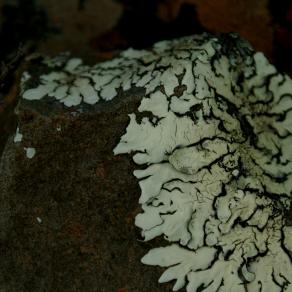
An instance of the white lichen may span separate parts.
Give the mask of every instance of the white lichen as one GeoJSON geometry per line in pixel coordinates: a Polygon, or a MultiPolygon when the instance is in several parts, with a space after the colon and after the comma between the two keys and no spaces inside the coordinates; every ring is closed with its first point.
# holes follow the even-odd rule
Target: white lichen
{"type": "Polygon", "coordinates": [[[150,112],[159,120],[155,124],[150,117],[145,117],[138,124],[135,114],[130,114],[130,124],[113,153],[135,153],[133,158],[136,163],[149,165],[146,169],[133,172],[140,181],[142,213],[137,215],[135,224],[141,229],[145,242],[161,235],[172,244],[166,247],[151,250],[141,261],[146,264],[168,267],[159,280],[164,283],[175,279],[174,291],[186,286],[186,291],[235,291],[292,291],[292,233],[285,223],[284,215],[288,211],[292,194],[292,138],[292,97],[292,83],[288,76],[279,74],[261,53],[254,53],[243,41],[234,38],[228,53],[227,43],[219,39],[194,40],[190,38],[166,43],[159,53],[161,66],[166,66],[154,86],[146,84],[146,93],[138,110],[142,112],[150,112]],[[174,91],[177,86],[185,87],[181,96],[174,91]],[[182,58],[178,55],[184,50],[188,52],[187,58],[182,58]],[[191,46],[185,48],[191,39],[191,46]]]}
{"type": "Polygon", "coordinates": [[[31,147],[24,147],[24,149],[26,153],[26,157],[30,159],[31,159],[35,156],[36,152],[35,148],[31,147]]]}
{"type": "Polygon", "coordinates": [[[68,61],[61,72],[54,71],[48,74],[40,76],[40,84],[37,88],[33,89],[26,90],[23,94],[23,98],[30,100],[37,100],[42,98],[47,95],[53,97],[62,102],[67,106],[79,105],[83,98],[84,103],[92,104],[96,103],[99,99],[98,95],[94,89],[90,83],[89,85],[89,80],[86,76],[88,70],[88,66],[84,66],[81,59],[73,58],[68,61]]]}
{"type": "MultiPolygon", "coordinates": [[[[26,157],[30,159],[31,159],[35,156],[36,152],[36,149],[32,147],[25,147],[23,148],[26,154],[26,157]]],[[[14,143],[18,143],[22,141],[23,137],[23,134],[20,133],[19,128],[20,127],[17,127],[16,132],[14,136],[14,143]]]]}
{"type": "Polygon", "coordinates": [[[22,85],[23,84],[30,80],[31,76],[27,71],[25,71],[22,73],[21,80],[22,85]]]}
{"type": "Polygon", "coordinates": [[[16,132],[14,138],[14,143],[17,143],[22,141],[23,136],[19,131],[19,127],[17,127],[16,132]]]}
{"type": "Polygon", "coordinates": [[[254,52],[247,43],[233,34],[216,37],[205,34],[155,44],[151,51],[137,51],[130,49],[122,53],[118,58],[90,67],[84,66],[78,59],[71,59],[59,70],[40,77],[40,85],[33,89],[26,88],[23,97],[31,100],[49,96],[56,98],[68,106],[77,105],[81,102],[92,104],[100,100],[111,100],[121,91],[126,91],[134,87],[143,88],[145,94],[138,109],[143,117],[138,119],[135,113],[129,114],[130,122],[119,143],[114,150],[114,154],[133,153],[133,161],[146,167],[133,173],[139,180],[141,191],[140,203],[143,211],[136,216],[135,224],[142,229],[142,235],[146,241],[162,235],[171,245],[152,249],[141,261],[149,265],[158,265],[167,268],[159,281],[164,282],[175,280],[173,291],[186,287],[187,292],[204,291],[238,292],[279,291],[292,291],[292,230],[287,226],[285,215],[289,211],[292,194],[292,81],[288,76],[278,73],[262,54],[254,52]]]}

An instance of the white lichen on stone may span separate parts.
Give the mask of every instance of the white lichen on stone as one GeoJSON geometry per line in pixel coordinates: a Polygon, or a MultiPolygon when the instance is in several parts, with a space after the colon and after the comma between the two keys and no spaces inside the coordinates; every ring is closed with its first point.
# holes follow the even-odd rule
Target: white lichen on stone
{"type": "Polygon", "coordinates": [[[82,59],[73,58],[68,61],[64,67],[62,71],[54,71],[46,75],[40,75],[40,83],[37,88],[31,89],[26,90],[23,94],[23,98],[30,100],[37,100],[42,98],[47,95],[61,101],[67,106],[74,106],[79,104],[82,100],[89,104],[93,104],[97,102],[99,98],[96,92],[86,76],[90,67],[82,65],[82,59]]]}
{"type": "Polygon", "coordinates": [[[17,143],[22,141],[23,136],[19,131],[19,127],[17,127],[16,132],[14,138],[14,143],[17,143]]]}
{"type": "Polygon", "coordinates": [[[158,282],[175,280],[174,291],[186,286],[187,292],[204,291],[274,291],[292,291],[292,237],[290,228],[285,227],[285,214],[289,208],[292,195],[292,97],[292,83],[289,77],[278,73],[262,54],[253,52],[245,42],[232,36],[226,39],[203,37],[189,38],[161,43],[153,49],[157,57],[153,62],[154,53],[146,55],[151,61],[148,66],[153,65],[150,81],[143,83],[146,93],[138,110],[142,113],[151,111],[152,117],[144,117],[141,122],[137,122],[135,114],[130,114],[130,124],[113,153],[134,153],[133,159],[138,164],[149,165],[145,170],[135,170],[134,175],[140,180],[142,213],[137,215],[135,224],[141,229],[145,242],[161,235],[172,245],[151,250],[142,260],[144,264],[168,267],[158,282]]]}
{"type": "Polygon", "coordinates": [[[141,191],[140,203],[143,211],[137,215],[135,223],[141,229],[145,242],[162,235],[171,245],[152,249],[142,260],[143,264],[163,266],[167,268],[160,278],[160,283],[175,280],[174,291],[184,287],[188,292],[203,291],[239,292],[278,291],[292,291],[292,230],[287,225],[285,216],[289,209],[292,195],[292,80],[286,75],[278,73],[262,54],[254,52],[247,43],[233,34],[216,37],[205,34],[155,44],[150,51],[127,50],[117,58],[91,67],[85,66],[77,59],[71,59],[59,70],[40,77],[39,87],[25,90],[23,97],[31,100],[49,96],[56,98],[67,106],[76,105],[82,102],[92,104],[100,100],[111,100],[121,91],[137,87],[144,89],[144,96],[139,107],[139,120],[134,112],[130,114],[130,123],[113,153],[133,153],[133,160],[140,165],[146,165],[145,169],[135,170],[134,175],[138,178],[141,191]]]}
{"type": "Polygon", "coordinates": [[[21,79],[21,84],[23,84],[27,82],[29,79],[30,81],[31,75],[26,71],[25,70],[22,74],[21,79]]]}
{"type": "Polygon", "coordinates": [[[43,60],[43,62],[46,66],[50,68],[57,69],[64,66],[68,60],[70,56],[70,52],[64,52],[54,57],[45,56],[43,60]]]}
{"type": "Polygon", "coordinates": [[[24,149],[26,153],[26,157],[30,159],[31,159],[35,156],[36,152],[35,148],[31,147],[24,147],[24,149]]]}

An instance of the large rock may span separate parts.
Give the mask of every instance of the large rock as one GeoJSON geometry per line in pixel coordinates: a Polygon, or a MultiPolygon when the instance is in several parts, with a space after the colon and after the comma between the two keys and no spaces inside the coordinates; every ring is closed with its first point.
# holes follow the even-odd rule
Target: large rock
{"type": "Polygon", "coordinates": [[[269,63],[263,54],[253,51],[249,44],[234,34],[218,36],[203,34],[155,44],[151,50],[126,50],[113,60],[91,66],[83,65],[81,59],[62,57],[48,59],[23,76],[20,90],[22,98],[18,107],[19,125],[14,138],[9,141],[2,159],[0,187],[3,199],[2,233],[5,271],[3,281],[6,290],[117,291],[166,291],[170,286],[156,286],[156,276],[145,270],[139,261],[143,249],[133,227],[134,223],[142,229],[143,240],[153,242],[146,247],[157,246],[162,235],[169,245],[152,249],[142,258],[142,263],[167,268],[158,281],[165,282],[175,280],[174,291],[186,287],[189,292],[202,291],[242,292],[247,291],[280,291],[291,288],[292,249],[292,228],[287,219],[292,197],[291,107],[291,79],[269,63]],[[133,172],[140,181],[141,194],[139,201],[143,211],[137,215],[138,188],[132,174],[134,167],[127,156],[113,156],[113,154],[133,154],[133,161],[141,167],[133,172]],[[131,120],[126,128],[128,113],[131,120]]]}
{"type": "Polygon", "coordinates": [[[157,271],[142,265],[140,259],[148,246],[141,243],[134,226],[134,219],[139,210],[137,202],[139,194],[138,185],[132,174],[134,165],[127,156],[114,156],[112,149],[116,146],[128,123],[128,113],[136,109],[143,91],[136,90],[111,102],[89,107],[68,108],[62,107],[59,103],[44,99],[37,102],[21,100],[17,110],[19,121],[19,131],[23,136],[20,142],[14,142],[14,136],[9,139],[1,160],[0,173],[0,193],[1,197],[0,210],[1,258],[0,291],[37,291],[162,291],[157,282],[157,271]],[[35,155],[30,159],[30,147],[35,149],[35,155]]]}

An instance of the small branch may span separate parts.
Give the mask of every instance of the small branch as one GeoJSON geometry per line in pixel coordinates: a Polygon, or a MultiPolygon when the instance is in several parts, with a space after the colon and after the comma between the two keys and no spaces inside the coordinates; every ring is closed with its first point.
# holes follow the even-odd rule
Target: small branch
{"type": "Polygon", "coordinates": [[[7,63],[3,62],[1,63],[0,68],[0,90],[4,85],[5,81],[7,77],[11,72],[15,70],[19,63],[28,53],[32,46],[31,44],[25,44],[27,45],[20,44],[14,55],[7,63]]]}

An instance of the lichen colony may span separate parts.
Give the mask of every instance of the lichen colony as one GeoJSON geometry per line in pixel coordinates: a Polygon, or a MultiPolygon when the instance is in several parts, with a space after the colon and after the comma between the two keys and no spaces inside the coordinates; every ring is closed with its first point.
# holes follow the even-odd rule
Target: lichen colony
{"type": "Polygon", "coordinates": [[[175,280],[173,291],[185,287],[188,292],[202,291],[241,292],[292,291],[292,228],[288,226],[285,217],[290,207],[292,191],[292,83],[289,77],[278,72],[267,60],[262,53],[254,52],[246,42],[232,34],[217,37],[207,34],[156,43],[151,50],[138,51],[130,49],[122,53],[118,58],[90,67],[82,65],[80,59],[72,59],[57,70],[41,77],[38,87],[26,90],[23,95],[24,99],[36,100],[48,95],[61,101],[67,106],[78,105],[81,101],[92,105],[100,100],[112,100],[119,90],[127,91],[133,87],[144,88],[144,96],[138,109],[140,118],[134,113],[129,114],[130,122],[119,143],[114,150],[115,154],[132,153],[135,163],[144,167],[135,171],[141,190],[140,202],[143,211],[137,215],[135,223],[141,229],[145,242],[162,235],[169,245],[150,250],[142,259],[143,264],[167,267],[158,281],[163,282],[175,280]]]}

